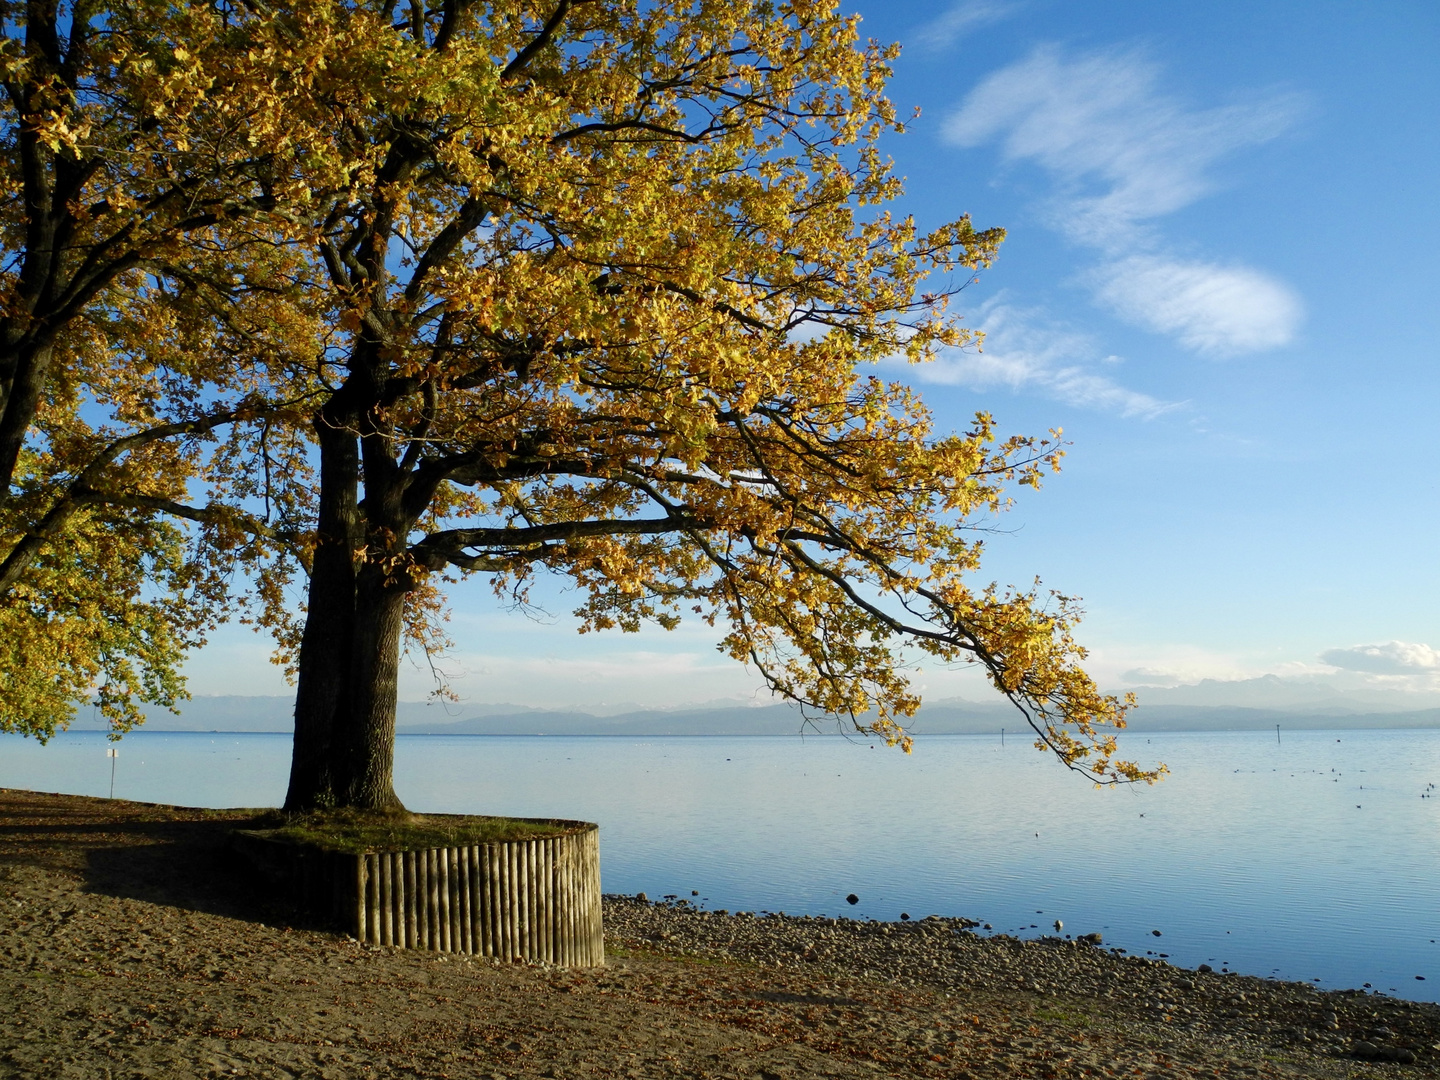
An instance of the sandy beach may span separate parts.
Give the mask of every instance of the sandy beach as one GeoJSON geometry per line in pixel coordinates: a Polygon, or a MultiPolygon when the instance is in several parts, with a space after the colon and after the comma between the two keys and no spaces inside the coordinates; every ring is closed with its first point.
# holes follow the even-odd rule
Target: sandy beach
{"type": "Polygon", "coordinates": [[[379,1077],[713,1077],[739,1080],[816,1077],[1415,1077],[1440,1075],[1440,1007],[1354,992],[1323,993],[1301,984],[1184,970],[1061,939],[1025,942],[976,936],[960,919],[881,924],[699,912],[617,896],[606,900],[607,967],[567,970],[374,947],[304,925],[254,887],[226,848],[228,830],[247,817],[244,811],[213,811],[0,790],[0,1078],[379,1077]]]}

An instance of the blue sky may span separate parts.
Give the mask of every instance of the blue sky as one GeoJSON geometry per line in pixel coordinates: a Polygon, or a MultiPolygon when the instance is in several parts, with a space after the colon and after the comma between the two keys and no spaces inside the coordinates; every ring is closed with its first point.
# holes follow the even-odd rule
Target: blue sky
{"type": "MultiPolygon", "coordinates": [[[[1434,443],[1440,408],[1440,128],[1440,7],[1430,2],[1346,3],[1217,0],[1201,5],[1045,0],[963,0],[960,4],[859,0],[865,34],[904,45],[890,93],[905,114],[918,105],[922,116],[886,146],[907,186],[899,208],[929,226],[968,212],[978,224],[1010,230],[998,263],[960,297],[957,310],[988,335],[983,354],[958,353],[927,369],[894,369],[920,387],[943,427],[961,428],[977,407],[993,412],[1007,432],[1063,427],[1072,445],[1064,472],[1038,493],[1025,492],[990,546],[985,570],[1001,582],[1043,582],[1084,599],[1092,670],[1106,687],[1278,674],[1440,693],[1440,518],[1434,443]]],[[[461,697],[474,702],[674,705],[754,693],[755,679],[717,654],[704,627],[602,638],[575,636],[564,594],[548,598],[553,618],[536,620],[496,609],[478,582],[457,598],[450,669],[461,697]]],[[[189,665],[194,693],[286,693],[262,640],[227,630],[189,665]]],[[[976,694],[969,675],[922,671],[917,682],[932,695],[976,694]]],[[[417,666],[402,683],[403,698],[424,697],[429,673],[417,666]]]]}

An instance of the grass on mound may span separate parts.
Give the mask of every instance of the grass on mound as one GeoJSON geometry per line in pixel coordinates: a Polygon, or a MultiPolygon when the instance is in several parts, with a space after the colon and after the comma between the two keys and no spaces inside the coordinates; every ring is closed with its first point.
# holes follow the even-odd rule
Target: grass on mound
{"type": "Polygon", "coordinates": [[[299,815],[272,814],[256,822],[248,831],[272,839],[349,853],[360,853],[390,850],[416,850],[508,841],[542,839],[571,832],[574,822],[529,820],[487,816],[402,814],[376,815],[353,811],[321,811],[299,815]]]}

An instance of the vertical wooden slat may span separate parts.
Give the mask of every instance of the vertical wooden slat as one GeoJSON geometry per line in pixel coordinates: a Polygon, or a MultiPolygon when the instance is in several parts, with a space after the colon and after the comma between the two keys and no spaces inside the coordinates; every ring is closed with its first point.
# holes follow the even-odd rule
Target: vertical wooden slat
{"type": "Polygon", "coordinates": [[[448,906],[445,899],[445,868],[442,850],[437,848],[432,851],[432,888],[435,900],[434,951],[445,951],[448,937],[448,906]]]}
{"type": "Polygon", "coordinates": [[[487,846],[487,875],[490,907],[488,917],[492,930],[492,941],[493,949],[490,955],[498,959],[504,957],[505,935],[502,923],[504,907],[501,864],[504,854],[504,845],[492,844],[487,846]]]}
{"type": "Polygon", "coordinates": [[[417,916],[417,948],[426,949],[431,948],[430,934],[429,901],[430,878],[429,869],[429,851],[416,851],[417,891],[415,905],[417,916]]]}
{"type": "Polygon", "coordinates": [[[551,901],[552,893],[549,869],[550,861],[550,839],[536,840],[536,879],[538,929],[537,934],[537,959],[547,962],[553,962],[553,952],[551,944],[551,901]]]}
{"type": "Polygon", "coordinates": [[[557,841],[556,874],[556,883],[557,895],[561,898],[557,903],[557,951],[560,955],[562,963],[571,963],[566,943],[566,921],[570,907],[569,894],[566,886],[565,859],[569,841],[567,837],[558,837],[557,841]]]}
{"type": "Polygon", "coordinates": [[[510,844],[495,844],[495,940],[497,940],[497,951],[494,955],[503,960],[510,960],[510,951],[516,938],[510,931],[510,923],[516,913],[510,905],[510,844]]]}
{"type": "Polygon", "coordinates": [[[575,848],[575,871],[576,943],[576,964],[589,964],[590,956],[590,921],[588,917],[588,903],[587,874],[588,864],[587,837],[583,833],[573,837],[575,848]]]}
{"type": "Polygon", "coordinates": [[[544,950],[542,938],[544,930],[542,882],[541,873],[542,862],[541,853],[541,841],[533,840],[528,844],[531,864],[530,868],[529,879],[533,916],[530,958],[534,960],[543,960],[544,950]]]}
{"type": "Polygon", "coordinates": [[[415,941],[413,947],[420,949],[426,948],[426,892],[425,853],[421,851],[411,852],[415,876],[415,890],[410,902],[415,921],[415,941]]]}
{"type": "Polygon", "coordinates": [[[500,913],[502,909],[502,902],[499,887],[498,863],[501,852],[496,844],[487,845],[487,871],[486,876],[488,909],[486,916],[490,934],[491,950],[488,955],[498,958],[502,955],[502,935],[500,921],[500,913]]]}
{"type": "Polygon", "coordinates": [[[392,918],[395,943],[399,947],[407,947],[405,914],[406,908],[405,870],[404,852],[394,852],[391,856],[392,896],[392,918]]]}
{"type": "Polygon", "coordinates": [[[576,964],[584,963],[584,932],[583,909],[580,897],[583,884],[583,878],[581,857],[583,838],[577,834],[567,837],[569,849],[567,861],[567,869],[570,879],[568,892],[570,900],[570,962],[576,964]]]}
{"type": "Polygon", "coordinates": [[[361,856],[366,864],[367,886],[367,913],[366,942],[373,944],[379,944],[379,875],[376,857],[370,853],[361,856]]]}
{"type": "Polygon", "coordinates": [[[494,868],[495,902],[497,922],[497,957],[504,960],[510,959],[513,939],[511,929],[511,920],[514,908],[510,902],[510,874],[509,870],[510,846],[505,844],[496,844],[494,848],[494,868]]]}
{"type": "Polygon", "coordinates": [[[476,850],[479,861],[477,869],[480,939],[478,951],[482,956],[494,956],[494,936],[492,923],[493,905],[491,898],[490,873],[491,869],[490,846],[478,844],[476,850]]]}
{"type": "Polygon", "coordinates": [[[533,959],[536,954],[536,892],[533,885],[536,856],[536,846],[533,841],[527,841],[521,847],[520,881],[524,891],[520,895],[520,908],[526,915],[526,936],[524,936],[524,957],[528,960],[533,959]]]}
{"type": "Polygon", "coordinates": [[[404,866],[403,853],[394,851],[391,855],[391,878],[392,906],[391,910],[392,930],[395,943],[398,947],[405,947],[405,926],[404,915],[405,905],[404,866]]]}
{"type": "Polygon", "coordinates": [[[554,962],[552,942],[553,893],[550,870],[552,840],[546,839],[537,842],[537,872],[536,877],[540,931],[537,946],[537,959],[547,962],[554,962]]]}
{"type": "Polygon", "coordinates": [[[589,883],[591,917],[594,933],[591,964],[595,966],[603,966],[605,962],[604,949],[602,895],[599,831],[597,827],[586,830],[586,834],[591,852],[589,883]]]}
{"type": "Polygon", "coordinates": [[[438,883],[437,879],[438,865],[437,851],[429,849],[423,853],[426,877],[425,911],[426,921],[425,949],[437,951],[439,947],[438,920],[438,883]]]}
{"type": "Polygon", "coordinates": [[[357,854],[354,868],[356,893],[354,908],[354,932],[358,941],[364,942],[366,931],[366,898],[367,882],[365,874],[365,859],[357,854]]]}
{"type": "Polygon", "coordinates": [[[522,922],[519,907],[519,892],[517,888],[517,845],[507,843],[504,847],[504,911],[507,918],[507,946],[506,959],[513,961],[519,954],[522,922]]]}
{"type": "Polygon", "coordinates": [[[484,914],[482,888],[483,876],[483,847],[475,844],[471,849],[471,873],[470,884],[471,890],[472,934],[473,952],[477,955],[484,955],[484,914]]]}
{"type": "Polygon", "coordinates": [[[546,840],[538,840],[534,842],[536,862],[534,884],[536,899],[536,917],[537,921],[536,944],[536,959],[548,962],[551,958],[549,947],[549,904],[550,894],[548,876],[546,870],[548,849],[546,840]]]}
{"type": "Polygon", "coordinates": [[[436,849],[438,917],[438,951],[450,951],[449,857],[448,849],[436,849]]]}
{"type": "Polygon", "coordinates": [[[404,911],[405,937],[405,945],[409,948],[417,948],[418,940],[417,933],[416,900],[417,893],[416,880],[416,860],[414,852],[405,852],[403,856],[405,905],[404,911]]]}
{"type": "Polygon", "coordinates": [[[455,938],[455,947],[457,952],[468,953],[469,926],[468,879],[468,848],[460,847],[455,849],[454,861],[456,868],[455,874],[456,882],[456,900],[455,904],[457,927],[455,938]]]}
{"type": "Polygon", "coordinates": [[[564,848],[564,856],[560,862],[560,879],[564,893],[564,963],[576,963],[575,937],[575,837],[562,837],[564,848]]]}
{"type": "Polygon", "coordinates": [[[566,964],[563,939],[563,918],[566,905],[562,881],[564,846],[564,837],[557,837],[550,840],[551,850],[550,856],[549,885],[553,897],[550,929],[551,951],[555,964],[566,964]]]}
{"type": "Polygon", "coordinates": [[[489,861],[486,845],[480,844],[475,847],[476,868],[474,874],[477,933],[476,950],[478,955],[491,956],[491,944],[492,938],[489,927],[488,874],[489,861]]]}
{"type": "Polygon", "coordinates": [[[473,861],[472,856],[473,846],[466,846],[459,850],[461,871],[459,876],[462,941],[460,950],[469,955],[474,953],[473,912],[471,893],[472,871],[473,861]]]}
{"type": "Polygon", "coordinates": [[[446,866],[443,850],[436,848],[432,853],[433,890],[435,897],[435,924],[433,950],[438,951],[445,951],[447,946],[448,932],[448,908],[445,891],[446,880],[446,866]]]}
{"type": "Polygon", "coordinates": [[[462,938],[461,881],[459,848],[449,848],[450,944],[451,952],[463,952],[462,938]]]}
{"type": "Polygon", "coordinates": [[[493,956],[493,934],[491,928],[491,909],[489,880],[490,862],[488,845],[481,844],[476,847],[477,918],[479,937],[477,944],[477,954],[485,956],[493,956]]]}
{"type": "Polygon", "coordinates": [[[378,944],[387,945],[394,945],[392,923],[392,882],[390,853],[385,852],[377,853],[376,860],[378,875],[378,891],[379,925],[378,944]]]}
{"type": "Polygon", "coordinates": [[[584,964],[588,962],[589,933],[589,922],[586,909],[585,882],[588,863],[585,836],[577,834],[573,839],[575,852],[573,861],[576,932],[576,964],[584,964]]]}
{"type": "Polygon", "coordinates": [[[460,848],[450,848],[451,906],[451,947],[454,952],[463,952],[462,883],[460,848]]]}
{"type": "Polygon", "coordinates": [[[530,866],[531,846],[529,842],[518,844],[517,875],[522,890],[519,900],[521,918],[520,955],[526,959],[533,955],[532,933],[534,924],[530,866]]]}

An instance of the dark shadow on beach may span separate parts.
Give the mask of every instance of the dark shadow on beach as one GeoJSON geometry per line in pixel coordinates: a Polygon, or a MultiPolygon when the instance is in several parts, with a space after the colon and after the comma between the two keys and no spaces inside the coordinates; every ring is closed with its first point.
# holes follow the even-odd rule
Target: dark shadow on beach
{"type": "Polygon", "coordinates": [[[263,810],[208,810],[57,794],[43,794],[0,789],[0,864],[29,865],[80,876],[84,891],[254,922],[315,928],[291,906],[277,901],[263,882],[229,848],[231,831],[252,822],[263,810]]]}

